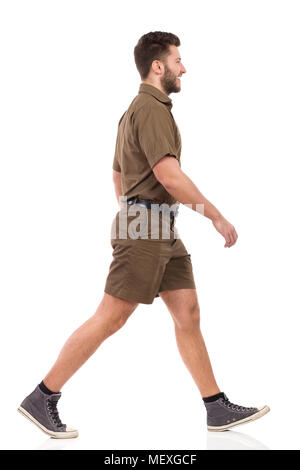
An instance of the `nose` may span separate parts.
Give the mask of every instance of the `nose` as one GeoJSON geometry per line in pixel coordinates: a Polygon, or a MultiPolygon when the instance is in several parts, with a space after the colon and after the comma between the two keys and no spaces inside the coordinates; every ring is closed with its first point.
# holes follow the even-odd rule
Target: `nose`
{"type": "Polygon", "coordinates": [[[182,64],[182,69],[181,73],[186,73],[186,70],[184,66],[182,64]]]}

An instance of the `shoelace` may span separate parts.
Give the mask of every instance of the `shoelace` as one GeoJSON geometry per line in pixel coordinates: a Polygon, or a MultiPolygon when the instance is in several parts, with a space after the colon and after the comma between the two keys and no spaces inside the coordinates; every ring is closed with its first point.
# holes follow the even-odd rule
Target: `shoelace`
{"type": "Polygon", "coordinates": [[[222,401],[226,407],[234,411],[254,411],[255,409],[256,408],[250,407],[246,407],[235,404],[231,402],[230,401],[225,394],[225,399],[222,399],[222,401]]]}
{"type": "Polygon", "coordinates": [[[57,401],[59,401],[52,398],[47,400],[47,406],[50,414],[53,420],[53,421],[57,426],[58,427],[62,427],[63,425],[63,423],[61,422],[57,408],[57,401]]]}

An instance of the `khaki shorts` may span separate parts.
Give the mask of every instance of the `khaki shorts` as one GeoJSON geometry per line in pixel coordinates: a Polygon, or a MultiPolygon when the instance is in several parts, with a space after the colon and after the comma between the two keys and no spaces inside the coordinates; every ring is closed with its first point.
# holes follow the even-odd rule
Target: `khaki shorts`
{"type": "MultiPolygon", "coordinates": [[[[194,280],[191,258],[178,234],[173,216],[168,225],[170,235],[168,239],[162,238],[164,220],[159,216],[160,224],[159,238],[151,240],[151,223],[148,230],[149,239],[140,238],[134,239],[127,237],[126,239],[123,232],[121,236],[118,227],[119,216],[123,209],[117,213],[113,223],[111,245],[113,249],[113,259],[110,266],[104,290],[107,293],[120,298],[143,304],[151,304],[155,298],[159,296],[159,292],[176,289],[196,288],[194,280]]],[[[127,216],[128,225],[135,216],[127,216]]]]}

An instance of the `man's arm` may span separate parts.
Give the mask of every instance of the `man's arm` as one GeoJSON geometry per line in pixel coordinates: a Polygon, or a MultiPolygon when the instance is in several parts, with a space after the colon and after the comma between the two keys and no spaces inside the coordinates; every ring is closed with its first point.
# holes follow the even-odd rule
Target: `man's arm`
{"type": "Polygon", "coordinates": [[[222,215],[211,202],[207,200],[188,176],[180,168],[178,160],[172,156],[165,156],[153,167],[153,171],[158,181],[164,186],[168,193],[172,195],[175,199],[183,204],[190,204],[192,209],[196,211],[197,209],[197,204],[203,204],[204,210],[204,216],[210,219],[216,229],[224,238],[226,242],[224,246],[226,247],[230,247],[234,245],[238,236],[234,228],[222,215]]]}
{"type": "Polygon", "coordinates": [[[121,172],[114,170],[113,171],[113,181],[115,189],[116,196],[118,201],[119,206],[120,204],[119,198],[122,194],[121,177],[121,172]]]}

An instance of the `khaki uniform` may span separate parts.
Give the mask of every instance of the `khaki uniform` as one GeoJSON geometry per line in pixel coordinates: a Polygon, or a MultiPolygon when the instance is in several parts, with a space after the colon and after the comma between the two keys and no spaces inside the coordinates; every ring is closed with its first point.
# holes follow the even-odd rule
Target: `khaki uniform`
{"type": "Polygon", "coordinates": [[[152,170],[153,166],[164,156],[168,154],[173,155],[180,163],[181,147],[181,137],[173,116],[171,112],[172,102],[169,97],[154,86],[142,83],[139,89],[139,94],[134,98],[126,112],[122,116],[119,122],[113,165],[114,170],[121,172],[122,188],[122,194],[128,198],[138,196],[143,199],[149,199],[172,204],[176,201],[157,180],[152,170]]]}
{"type": "MultiPolygon", "coordinates": [[[[144,235],[139,238],[133,239],[130,230],[124,235],[124,230],[120,230],[120,217],[126,218],[128,227],[132,224],[137,215],[128,215],[129,206],[124,206],[117,213],[113,221],[111,243],[113,250],[113,260],[109,269],[104,291],[114,296],[140,303],[151,304],[160,291],[172,289],[195,288],[191,258],[179,236],[173,215],[169,221],[163,217],[161,211],[158,216],[159,229],[159,235],[156,239],[151,238],[151,230],[153,223],[151,216],[151,209],[144,209],[148,214],[148,225],[140,228],[144,235]],[[162,234],[166,233],[166,223],[169,235],[166,240],[162,234]]],[[[169,205],[179,204],[174,197],[170,195],[156,178],[152,170],[155,164],[166,155],[170,155],[177,159],[180,166],[181,146],[181,140],[180,133],[171,111],[172,101],[167,95],[152,85],[140,83],[139,92],[121,118],[119,122],[113,165],[114,170],[121,172],[122,194],[128,198],[137,197],[150,200],[157,204],[165,203],[169,205]]],[[[138,210],[137,203],[134,207],[138,210]]]]}

